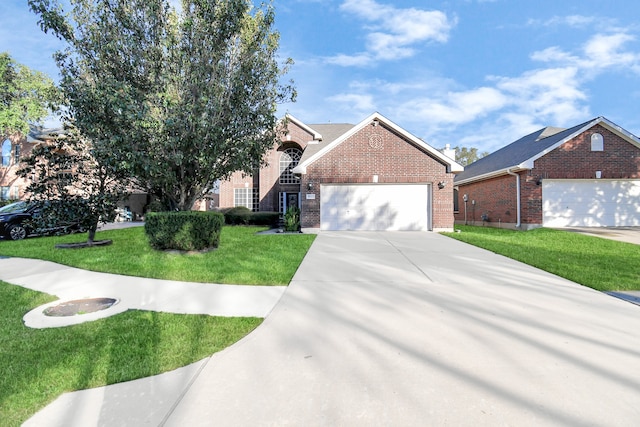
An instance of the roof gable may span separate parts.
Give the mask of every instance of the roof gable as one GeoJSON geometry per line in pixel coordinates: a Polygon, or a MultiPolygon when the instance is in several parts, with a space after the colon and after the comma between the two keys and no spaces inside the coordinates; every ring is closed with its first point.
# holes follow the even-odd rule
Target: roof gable
{"type": "MultiPolygon", "coordinates": [[[[299,164],[293,171],[295,173],[305,174],[308,166],[325,155],[364,128],[373,123],[382,123],[425,152],[430,154],[447,166],[448,170],[456,173],[462,171],[463,167],[442,153],[400,127],[377,112],[371,115],[356,125],[347,125],[351,128],[343,127],[344,132],[312,154],[308,156],[304,155],[299,164]]],[[[313,125],[317,128],[321,126],[332,126],[330,125],[313,125]]],[[[332,130],[339,130],[335,128],[332,130]]]]}
{"type": "Polygon", "coordinates": [[[320,141],[322,138],[321,134],[317,132],[301,121],[293,116],[287,113],[285,117],[285,122],[290,122],[294,124],[303,130],[313,136],[313,140],[320,141]]]}
{"type": "Polygon", "coordinates": [[[533,168],[534,161],[545,155],[578,135],[599,124],[617,134],[640,148],[640,141],[637,137],[603,117],[599,117],[567,129],[546,127],[521,138],[485,157],[465,167],[464,172],[455,177],[455,183],[460,184],[484,179],[505,174],[510,170],[514,171],[533,168]]]}

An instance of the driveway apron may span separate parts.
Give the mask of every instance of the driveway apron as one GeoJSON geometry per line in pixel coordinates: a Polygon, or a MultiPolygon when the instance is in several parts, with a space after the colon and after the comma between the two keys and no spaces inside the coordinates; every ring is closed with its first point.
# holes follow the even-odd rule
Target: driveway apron
{"type": "Polygon", "coordinates": [[[186,392],[169,410],[162,424],[169,426],[202,425],[231,426],[283,425],[314,426],[424,425],[636,425],[640,419],[640,307],[609,296],[514,261],[434,233],[414,232],[321,232],[277,306],[257,330],[233,346],[211,357],[186,392]]]}

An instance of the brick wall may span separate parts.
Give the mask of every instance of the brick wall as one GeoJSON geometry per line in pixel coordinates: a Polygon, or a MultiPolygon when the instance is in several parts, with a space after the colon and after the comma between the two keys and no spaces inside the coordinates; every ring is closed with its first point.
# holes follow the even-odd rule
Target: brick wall
{"type": "Polygon", "coordinates": [[[27,142],[26,139],[17,134],[6,137],[0,137],[0,145],[2,145],[7,138],[12,142],[11,161],[10,165],[5,167],[0,165],[0,186],[11,187],[11,198],[13,198],[15,194],[20,199],[24,199],[26,196],[25,191],[30,182],[17,176],[16,173],[21,166],[20,164],[15,164],[13,156],[14,145],[19,144],[20,146],[20,156],[23,157],[30,153],[34,146],[33,144],[27,142]]]}
{"type": "Polygon", "coordinates": [[[597,170],[602,171],[602,178],[611,179],[634,178],[640,178],[640,149],[631,144],[619,136],[600,125],[597,125],[567,142],[560,147],[535,161],[532,175],[543,178],[568,179],[593,179],[597,170]],[[595,133],[600,133],[604,140],[604,151],[591,151],[591,136],[595,133]]]}
{"type": "Polygon", "coordinates": [[[307,144],[314,136],[293,123],[289,122],[286,135],[267,152],[264,157],[265,164],[256,176],[247,176],[239,172],[233,173],[229,180],[221,181],[218,208],[234,207],[234,188],[259,188],[259,210],[275,212],[279,211],[279,192],[300,192],[300,185],[291,184],[283,185],[279,184],[279,164],[281,152],[287,148],[294,147],[304,150],[307,144]]]}
{"type": "Polygon", "coordinates": [[[449,229],[453,227],[453,218],[452,209],[453,205],[452,194],[453,174],[447,173],[445,165],[416,147],[382,124],[375,126],[367,126],[307,167],[307,174],[302,176],[302,198],[303,210],[302,227],[316,228],[320,227],[320,184],[331,183],[373,183],[373,175],[377,175],[379,183],[433,183],[432,224],[434,229],[449,229]],[[445,183],[444,189],[438,189],[437,183],[441,181],[445,183]],[[314,193],[315,199],[307,199],[306,193],[314,193]],[[313,188],[308,191],[308,185],[311,181],[313,188]]]}
{"type": "MultiPolygon", "coordinates": [[[[563,144],[534,162],[534,169],[520,172],[521,196],[521,222],[523,229],[541,225],[543,217],[542,204],[542,190],[541,179],[594,179],[596,171],[601,171],[603,179],[640,178],[640,149],[631,144],[616,134],[601,126],[597,125],[563,144]],[[604,151],[591,151],[591,136],[595,133],[600,133],[604,140],[604,151]]],[[[468,195],[466,223],[471,224],[482,224],[482,215],[487,214],[489,218],[489,225],[495,226],[499,225],[512,226],[517,223],[516,188],[516,176],[507,175],[458,187],[458,195],[459,211],[454,215],[457,223],[465,223],[465,205],[463,201],[463,194],[468,195]]]]}
{"type": "Polygon", "coordinates": [[[494,222],[497,224],[503,224],[516,223],[517,219],[516,184],[516,176],[507,175],[480,182],[473,183],[465,186],[460,186],[458,193],[458,204],[459,210],[455,215],[455,219],[457,223],[466,223],[472,225],[478,225],[483,223],[482,216],[487,215],[490,222],[494,222]],[[465,193],[468,199],[466,203],[462,200],[465,193]]]}

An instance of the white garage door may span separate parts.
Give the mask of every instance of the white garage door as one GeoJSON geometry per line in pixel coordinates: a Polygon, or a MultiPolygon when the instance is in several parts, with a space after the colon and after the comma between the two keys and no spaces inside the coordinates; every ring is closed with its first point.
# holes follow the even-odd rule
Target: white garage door
{"type": "Polygon", "coordinates": [[[384,230],[430,230],[429,203],[430,185],[393,185],[377,184],[369,185],[362,185],[321,185],[320,193],[321,199],[321,230],[361,230],[365,231],[384,230]]]}
{"type": "Polygon", "coordinates": [[[547,227],[595,226],[640,226],[640,180],[544,180],[542,189],[543,203],[543,225],[547,227]]]}

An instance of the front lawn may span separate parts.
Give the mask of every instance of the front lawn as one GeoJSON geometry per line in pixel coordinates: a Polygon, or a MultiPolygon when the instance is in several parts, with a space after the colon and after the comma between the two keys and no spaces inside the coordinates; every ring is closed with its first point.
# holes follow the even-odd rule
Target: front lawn
{"type": "Polygon", "coordinates": [[[62,328],[30,329],[23,325],[22,316],[37,306],[56,299],[54,297],[0,281],[0,401],[0,425],[5,426],[18,426],[64,392],[96,387],[159,374],[200,360],[238,341],[261,323],[261,318],[227,318],[202,315],[185,315],[140,311],[130,311],[97,321],[62,328]]]}
{"type": "MultiPolygon", "coordinates": [[[[74,326],[38,330],[25,327],[21,318],[32,309],[56,298],[0,281],[0,419],[3,426],[18,426],[64,392],[106,385],[162,373],[202,359],[236,342],[260,324],[261,318],[227,318],[202,315],[183,315],[132,310],[104,319],[74,326]]],[[[0,255],[40,259],[89,270],[144,277],[196,282],[259,285],[288,285],[314,239],[314,235],[289,234],[285,235],[256,235],[264,227],[223,227],[219,249],[207,253],[183,254],[155,251],[149,247],[143,228],[139,227],[98,232],[96,239],[113,239],[113,245],[82,249],[55,249],[55,244],[86,241],[86,234],[28,239],[21,241],[0,241],[0,255]]]]}
{"type": "Polygon", "coordinates": [[[86,241],[86,234],[32,238],[19,241],[0,241],[0,255],[40,259],[88,270],[143,277],[195,282],[252,285],[288,285],[316,235],[302,234],[256,235],[266,227],[226,226],[222,230],[219,249],[200,254],[183,254],[157,251],[150,248],[143,227],[137,227],[97,232],[96,239],[113,239],[113,245],[81,249],[55,249],[55,244],[86,241]]]}
{"type": "Polygon", "coordinates": [[[454,227],[462,232],[456,233],[443,233],[450,237],[514,259],[600,291],[640,290],[640,246],[572,232],[542,228],[529,231],[518,231],[488,227],[458,226],[454,227]]]}

